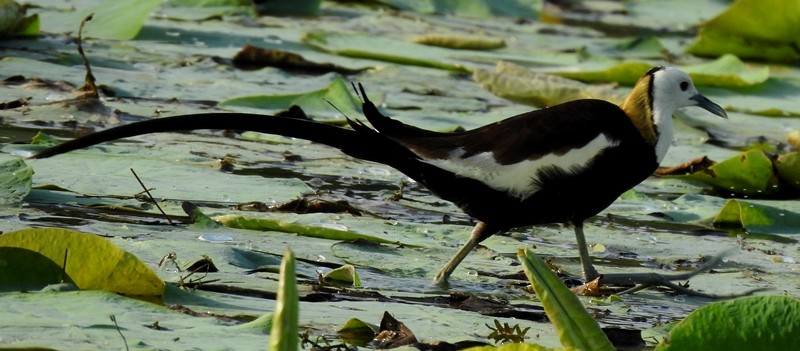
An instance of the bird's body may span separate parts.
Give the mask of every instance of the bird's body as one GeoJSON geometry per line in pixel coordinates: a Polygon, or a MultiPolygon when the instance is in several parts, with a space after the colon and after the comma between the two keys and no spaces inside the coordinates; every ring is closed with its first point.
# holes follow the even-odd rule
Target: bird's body
{"type": "Polygon", "coordinates": [[[226,129],[249,130],[301,138],[333,146],[352,156],[392,166],[426,187],[437,196],[454,203],[478,222],[467,243],[436,276],[436,282],[445,282],[456,267],[477,244],[494,234],[515,227],[551,223],[574,224],[585,278],[592,279],[597,276],[588,256],[583,231],[583,221],[605,209],[623,193],[647,178],[657,168],[672,140],[671,115],[678,107],[699,106],[724,117],[724,110],[698,93],[685,73],[673,68],[656,67],[642,77],[621,107],[602,100],[578,100],[526,113],[472,130],[454,133],[432,132],[404,124],[384,116],[368,98],[362,86],[360,93],[364,101],[362,108],[372,128],[358,121],[350,121],[351,130],[298,119],[242,114],[206,114],[161,118],[114,128],[71,141],[38,154],[36,158],[47,157],[109,140],[149,133],[193,129],[226,129]]]}

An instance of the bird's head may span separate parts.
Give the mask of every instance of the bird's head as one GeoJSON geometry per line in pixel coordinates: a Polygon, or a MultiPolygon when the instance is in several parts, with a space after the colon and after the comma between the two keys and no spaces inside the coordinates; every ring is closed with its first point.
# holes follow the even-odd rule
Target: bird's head
{"type": "Polygon", "coordinates": [[[685,107],[698,106],[720,117],[728,118],[724,109],[699,93],[688,74],[674,67],[662,67],[658,66],[651,69],[639,79],[631,92],[621,106],[623,110],[632,121],[644,139],[654,146],[658,162],[662,160],[673,138],[672,115],[676,110],[685,107]]]}

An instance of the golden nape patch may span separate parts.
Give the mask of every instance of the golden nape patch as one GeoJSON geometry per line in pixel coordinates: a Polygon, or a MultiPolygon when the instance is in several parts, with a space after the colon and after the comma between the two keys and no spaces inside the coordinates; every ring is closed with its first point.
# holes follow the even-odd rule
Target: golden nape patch
{"type": "Polygon", "coordinates": [[[645,140],[649,143],[655,145],[657,141],[653,118],[652,103],[649,91],[652,85],[653,75],[647,75],[639,79],[631,92],[621,106],[621,108],[631,120],[645,140]]]}

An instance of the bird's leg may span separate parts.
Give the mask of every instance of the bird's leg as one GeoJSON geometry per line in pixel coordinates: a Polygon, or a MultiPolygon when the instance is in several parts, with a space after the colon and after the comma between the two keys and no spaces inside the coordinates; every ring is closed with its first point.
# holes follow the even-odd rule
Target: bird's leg
{"type": "Polygon", "coordinates": [[[588,246],[586,242],[583,230],[583,221],[575,221],[573,223],[579,254],[580,260],[582,267],[583,277],[587,283],[588,282],[596,279],[599,275],[597,271],[593,266],[588,251],[588,246]]]}
{"type": "Polygon", "coordinates": [[[499,230],[483,222],[478,222],[472,231],[469,239],[458,251],[439,271],[434,278],[433,283],[438,286],[446,286],[449,278],[452,273],[457,267],[479,243],[499,231],[499,230]]]}
{"type": "Polygon", "coordinates": [[[724,252],[702,266],[690,272],[667,275],[655,273],[628,273],[606,274],[600,275],[595,269],[592,264],[588,253],[588,249],[584,235],[582,222],[574,222],[576,238],[585,281],[588,282],[600,277],[599,281],[601,285],[635,285],[634,287],[621,292],[619,294],[631,293],[651,287],[655,287],[662,286],[683,294],[717,299],[718,298],[731,298],[749,295],[764,289],[754,289],[740,294],[722,295],[704,293],[692,290],[674,283],[672,281],[681,280],[687,280],[696,275],[707,271],[719,264],[725,256],[724,252]]]}

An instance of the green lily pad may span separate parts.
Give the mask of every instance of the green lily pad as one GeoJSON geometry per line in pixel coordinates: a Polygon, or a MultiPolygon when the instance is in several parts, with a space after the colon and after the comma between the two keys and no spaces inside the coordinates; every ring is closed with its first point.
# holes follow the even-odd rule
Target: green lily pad
{"type": "Polygon", "coordinates": [[[775,163],[777,171],[783,181],[797,189],[800,190],[800,152],[795,151],[790,153],[779,156],[775,163]]]}
{"type": "Polygon", "coordinates": [[[78,8],[77,11],[60,13],[50,12],[42,14],[42,31],[50,33],[63,33],[68,32],[77,33],[81,21],[90,14],[94,13],[92,21],[87,23],[83,32],[84,37],[115,40],[129,40],[135,38],[139,33],[145,21],[153,11],[161,4],[161,0],[105,0],[91,7],[78,8]]]}
{"type": "Polygon", "coordinates": [[[727,201],[723,207],[711,222],[716,226],[729,228],[731,227],[744,229],[747,233],[762,234],[799,234],[797,228],[800,228],[800,214],[779,208],[759,203],[733,199],[727,201]]]}
{"type": "MultiPolygon", "coordinates": [[[[270,219],[250,218],[232,214],[214,217],[213,219],[225,226],[235,228],[265,231],[274,231],[292,233],[303,236],[321,238],[332,240],[350,241],[359,239],[377,243],[396,243],[396,242],[368,235],[335,229],[315,226],[310,226],[270,219]]],[[[409,247],[414,245],[405,245],[409,247]]]]}
{"type": "Polygon", "coordinates": [[[39,17],[37,14],[26,16],[27,8],[19,5],[16,1],[10,0],[0,0],[0,38],[10,36],[34,36],[39,33],[40,25],[39,17]]]}
{"type": "Polygon", "coordinates": [[[760,349],[787,350],[795,348],[800,334],[800,300],[787,296],[754,296],[713,303],[698,309],[690,314],[671,331],[668,337],[661,342],[656,349],[660,351],[673,350],[756,350],[760,349]]]}
{"type": "MultiPolygon", "coordinates": [[[[146,265],[133,255],[120,249],[105,239],[96,235],[58,228],[46,229],[36,228],[7,233],[0,236],[0,247],[11,247],[25,249],[38,253],[59,265],[65,264],[64,270],[69,279],[82,290],[104,290],[126,295],[148,298],[160,298],[163,294],[165,285],[163,281],[146,265]]],[[[17,271],[17,274],[28,274],[27,271],[17,271]]]]}
{"type": "MultiPolygon", "coordinates": [[[[305,113],[317,116],[328,116],[337,113],[336,109],[348,116],[353,116],[361,114],[360,103],[353,95],[351,86],[342,78],[337,76],[328,86],[311,92],[277,95],[255,95],[229,98],[220,102],[220,106],[236,106],[272,110],[287,109],[294,105],[301,107],[305,113]]],[[[338,118],[342,119],[343,115],[338,118]]]]}
{"type": "Polygon", "coordinates": [[[64,272],[60,265],[40,253],[23,248],[15,247],[0,247],[0,282],[0,291],[23,291],[38,290],[43,288],[48,285],[54,284],[69,283],[74,284],[64,272]]]}
{"type": "Polygon", "coordinates": [[[793,61],[800,58],[800,52],[796,49],[800,43],[800,4],[796,1],[772,0],[741,0],[735,2],[724,12],[709,21],[702,26],[697,40],[688,48],[688,52],[696,55],[707,56],[716,56],[730,53],[743,58],[773,61],[793,61]]]}
{"type": "Polygon", "coordinates": [[[362,285],[359,277],[354,266],[348,264],[335,269],[323,275],[323,279],[350,284],[355,287],[361,287],[362,285]]]}
{"type": "Polygon", "coordinates": [[[437,34],[429,34],[414,38],[412,42],[425,45],[455,49],[484,50],[490,50],[505,47],[505,41],[501,39],[482,36],[469,36],[459,35],[437,34]]]}
{"type": "Polygon", "coordinates": [[[568,101],[585,98],[606,98],[612,95],[613,91],[611,86],[588,85],[577,81],[550,74],[535,72],[521,66],[502,61],[497,64],[494,72],[477,68],[473,75],[473,79],[484,88],[496,95],[514,101],[543,107],[554,105],[568,101]]]}
{"type": "Polygon", "coordinates": [[[33,176],[34,172],[32,167],[28,166],[23,159],[16,157],[11,158],[7,156],[0,156],[0,204],[8,204],[17,203],[23,200],[29,193],[31,189],[33,176]]]}
{"type": "Polygon", "coordinates": [[[446,15],[457,15],[471,17],[488,18],[498,16],[505,16],[517,18],[534,19],[538,18],[538,12],[542,4],[542,0],[477,0],[471,1],[449,0],[379,0],[382,2],[402,10],[412,11],[429,14],[446,15]]]}
{"type": "Polygon", "coordinates": [[[373,339],[377,334],[379,330],[378,326],[368,323],[356,318],[351,318],[339,329],[337,330],[337,334],[344,342],[359,345],[365,345],[373,339]]]}
{"type": "Polygon", "coordinates": [[[743,63],[736,55],[726,54],[711,62],[695,65],[681,67],[685,72],[689,74],[695,84],[700,85],[724,87],[742,87],[760,84],[766,81],[769,77],[769,66],[754,66],[743,63]]]}
{"type": "Polygon", "coordinates": [[[762,150],[752,150],[738,155],[713,165],[708,168],[686,175],[676,177],[687,181],[710,185],[721,191],[751,196],[764,196],[774,194],[780,191],[778,177],[774,170],[772,161],[762,150]]]}
{"type": "Polygon", "coordinates": [[[569,348],[581,350],[614,350],[613,346],[594,318],[589,315],[576,295],[566,287],[563,283],[550,269],[545,262],[528,249],[519,249],[518,257],[523,265],[524,271],[537,295],[541,301],[549,319],[553,324],[563,345],[569,348]]]}
{"type": "Polygon", "coordinates": [[[361,58],[400,64],[435,68],[454,71],[470,71],[463,65],[447,58],[452,52],[447,49],[417,44],[381,36],[359,33],[317,32],[308,32],[302,39],[303,43],[324,51],[348,57],[361,58]]]}
{"type": "Polygon", "coordinates": [[[570,68],[569,70],[562,68],[548,71],[549,73],[556,74],[562,77],[588,82],[615,82],[626,85],[634,85],[642,75],[655,65],[642,61],[625,61],[620,63],[614,64],[595,62],[585,64],[570,68]]]}
{"type": "MultiPolygon", "coordinates": [[[[680,67],[688,73],[696,85],[714,86],[730,88],[751,86],[763,83],[769,78],[769,68],[765,66],[754,66],[746,64],[733,55],[725,55],[713,61],[694,65],[680,67]]],[[[568,69],[560,68],[548,70],[548,72],[567,78],[588,82],[615,82],[625,85],[633,85],[646,72],[656,64],[644,61],[631,60],[618,63],[596,62],[591,62],[572,67],[568,69]]]]}

